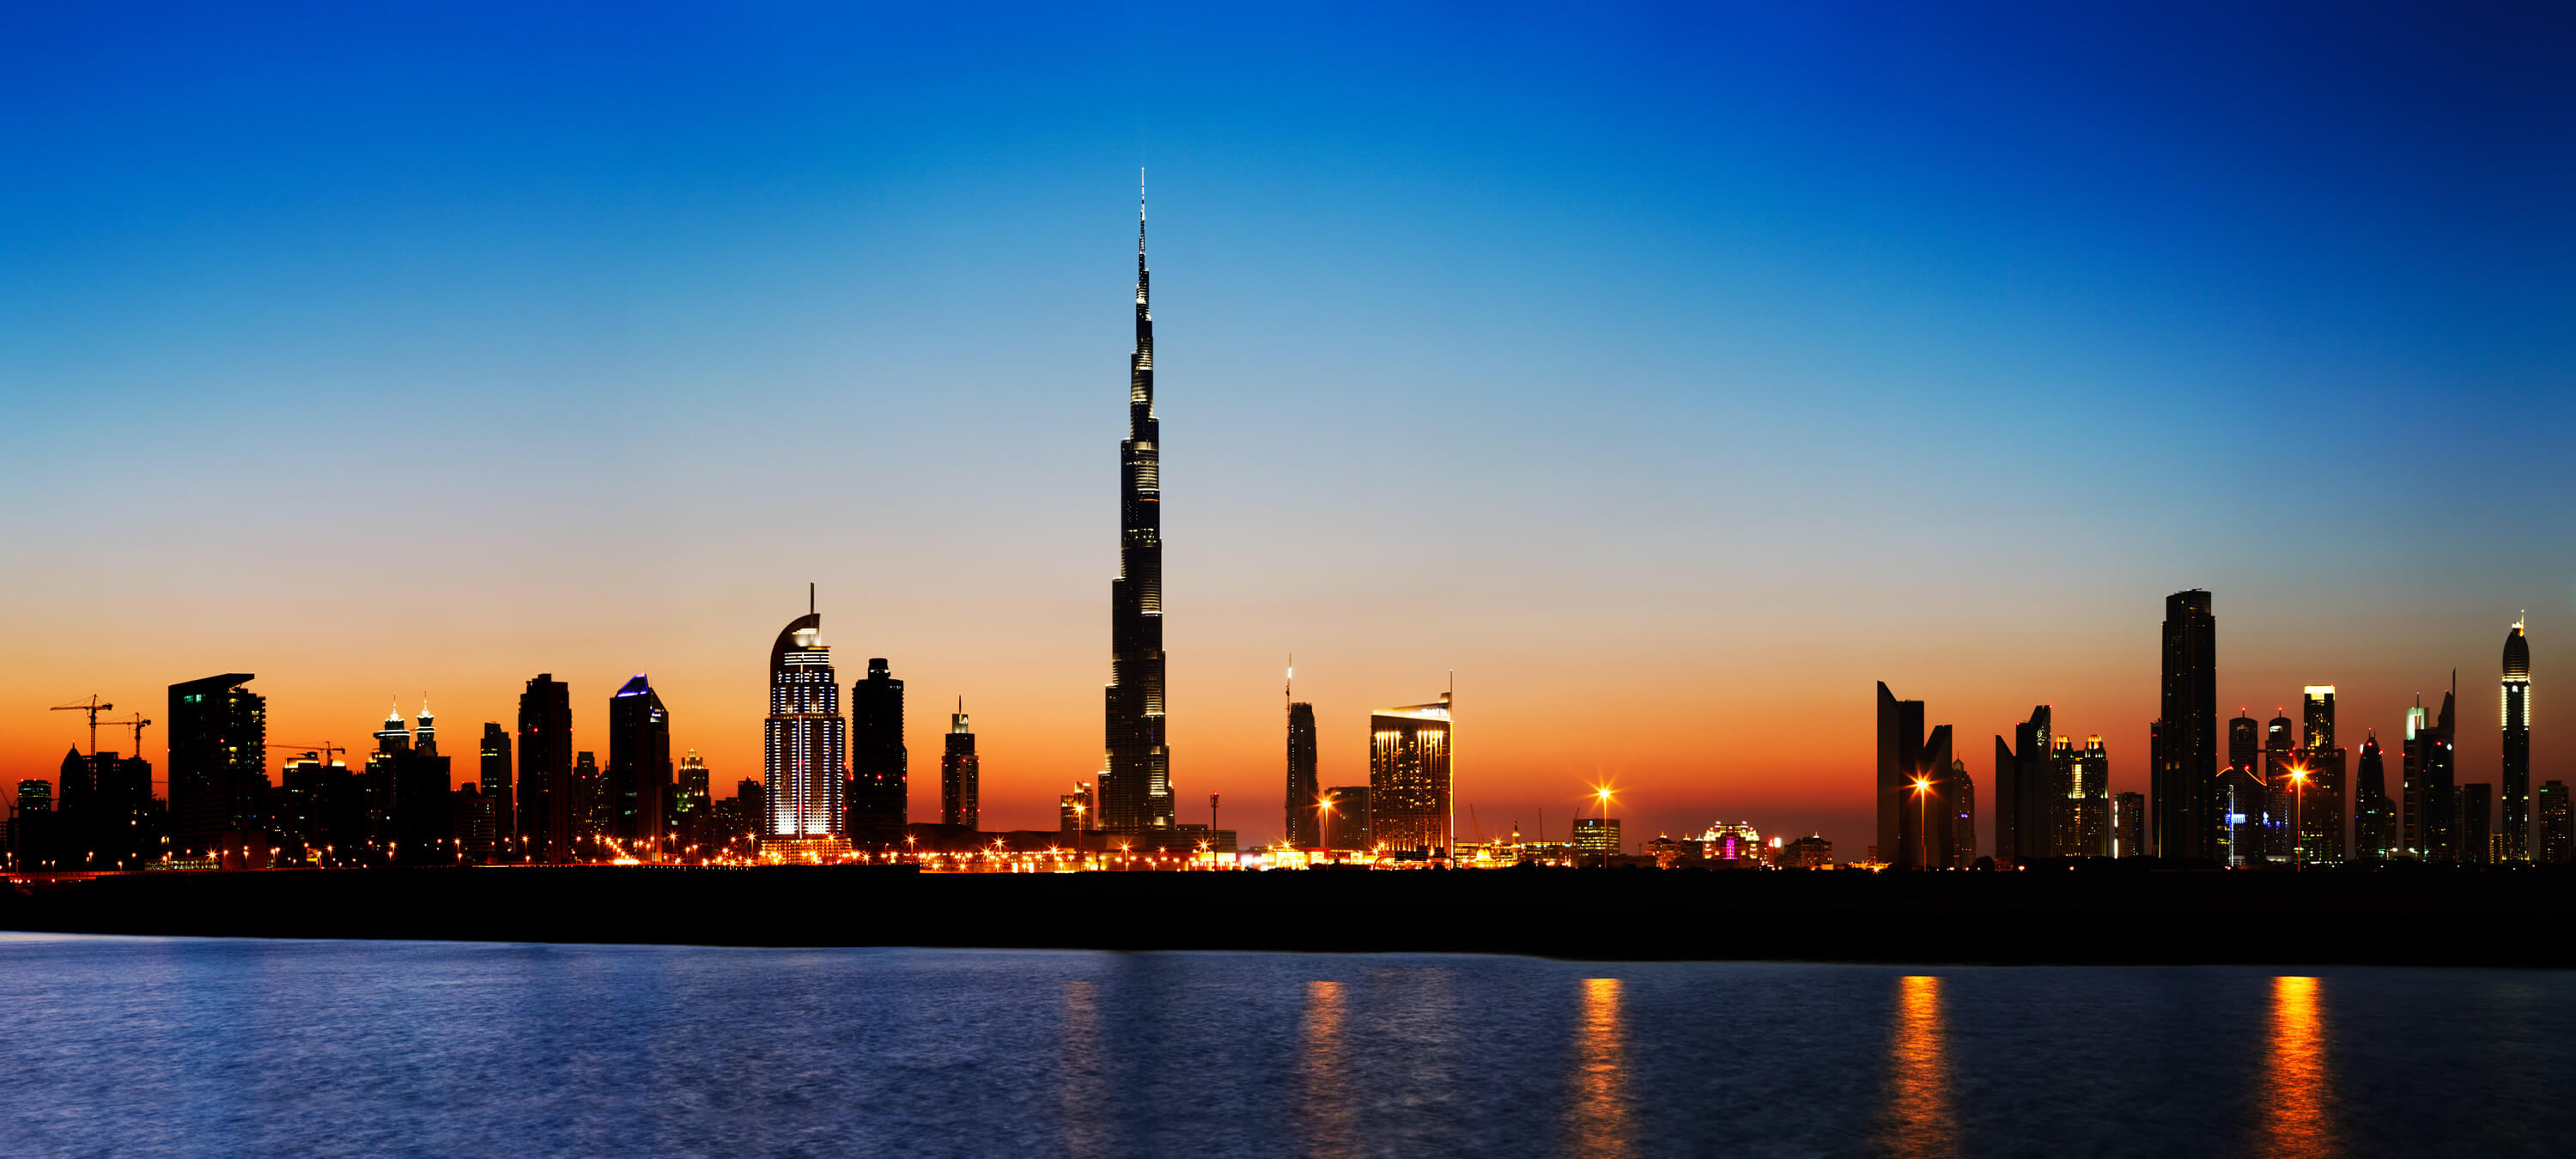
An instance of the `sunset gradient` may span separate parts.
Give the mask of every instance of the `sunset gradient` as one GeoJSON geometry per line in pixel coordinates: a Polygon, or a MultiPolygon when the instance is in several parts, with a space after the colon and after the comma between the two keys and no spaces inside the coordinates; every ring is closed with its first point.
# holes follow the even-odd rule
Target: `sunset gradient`
{"type": "Polygon", "coordinates": [[[1150,171],[1173,787],[1180,821],[1280,833],[1286,657],[1319,722],[1322,785],[1365,782],[1369,710],[1432,700],[1455,678],[1459,828],[1562,838],[1595,785],[1613,784],[1630,841],[1725,820],[1829,837],[1856,858],[1870,834],[1873,681],[1953,726],[1983,795],[1989,737],[2049,702],[2060,732],[2106,740],[2117,790],[2142,790],[2165,594],[2214,592],[2221,718],[2336,684],[2348,745],[2460,671],[2460,781],[2496,779],[2498,653],[2518,615],[2531,623],[2534,781],[2576,778],[2576,381],[2576,82],[2567,12],[2467,5],[2429,11],[1992,8],[1972,16],[1866,4],[1433,15],[1363,6],[1253,16],[1204,6],[875,11],[748,3],[704,12],[336,5],[158,12],[21,4],[0,15],[0,128],[16,164],[0,190],[0,780],[53,777],[91,693],[157,718],[167,684],[221,672],[257,672],[273,740],[363,748],[388,706],[433,708],[462,782],[477,734],[541,671],[571,683],[578,747],[605,751],[608,696],[645,671],[724,796],[758,770],[769,644],[817,583],[824,639],[845,682],[881,655],[907,684],[912,818],[936,820],[938,737],[960,695],[978,733],[985,829],[1054,827],[1057,795],[1100,771],[1139,167],[1150,171]]]}

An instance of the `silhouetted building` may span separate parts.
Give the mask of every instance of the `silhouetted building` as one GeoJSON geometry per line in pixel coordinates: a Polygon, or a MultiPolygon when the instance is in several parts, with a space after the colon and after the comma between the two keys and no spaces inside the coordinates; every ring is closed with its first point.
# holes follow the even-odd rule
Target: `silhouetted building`
{"type": "Polygon", "coordinates": [[[2214,619],[2210,592],[2194,589],[2169,595],[2162,630],[2162,712],[2152,734],[2151,787],[2154,828],[2149,837],[2162,857],[2192,859],[2209,857],[2217,773],[2218,737],[2215,703],[2214,619]]]}
{"type": "Polygon", "coordinates": [[[1445,858],[1451,845],[1452,776],[1450,754],[1453,696],[1445,691],[1438,702],[1376,710],[1371,715],[1371,753],[1369,791],[1369,824],[1372,843],[1390,851],[1419,852],[1445,858]]]}
{"type": "Polygon", "coordinates": [[[498,722],[487,722],[483,727],[478,753],[478,783],[493,815],[495,857],[515,855],[517,834],[512,742],[510,733],[498,722]]]}
{"type": "Polygon", "coordinates": [[[2306,772],[2304,798],[2297,808],[2304,865],[2337,865],[2346,859],[2347,800],[2346,751],[2335,743],[2335,687],[2328,685],[2305,687],[2303,694],[2303,712],[2306,734],[2299,762],[2306,772]]]}
{"type": "Polygon", "coordinates": [[[470,782],[454,791],[450,803],[455,823],[456,839],[464,861],[486,865],[497,859],[496,800],[492,795],[482,792],[479,782],[470,782]]]}
{"type": "Polygon", "coordinates": [[[259,801],[267,789],[265,699],[243,687],[254,675],[239,673],[214,676],[169,686],[167,717],[170,848],[178,856],[203,855],[226,843],[228,834],[246,835],[263,830],[259,801]]]}
{"type": "Polygon", "coordinates": [[[2292,771],[2301,767],[2301,753],[2296,740],[2295,725],[2285,713],[2274,718],[2267,725],[2264,758],[2266,797],[2265,839],[2267,860],[2282,864],[2291,864],[2297,849],[2296,833],[2293,828],[2299,792],[2292,771]]]}
{"type": "Polygon", "coordinates": [[[1069,845],[1078,841],[1081,834],[1088,829],[1088,816],[1092,806],[1088,792],[1078,792],[1059,796],[1059,834],[1069,845]]]}
{"type": "Polygon", "coordinates": [[[680,761],[675,771],[676,782],[672,796],[672,817],[669,829],[674,850],[693,859],[702,858],[716,842],[709,768],[693,748],[680,761]]]}
{"type": "Polygon", "coordinates": [[[2264,865],[2267,860],[2267,817],[2269,806],[2269,792],[2260,777],[2259,757],[2253,766],[2231,767],[2221,772],[2214,806],[2222,835],[2215,851],[2222,864],[2235,868],[2264,865]]]}
{"type": "Polygon", "coordinates": [[[1877,826],[1882,857],[1892,853],[1891,865],[1915,868],[1948,868],[1956,862],[1949,824],[1930,826],[1929,817],[1950,815],[1940,799],[1953,764],[1950,726],[1943,725],[1925,733],[1923,701],[1898,701],[1883,682],[1877,683],[1877,826]]]}
{"type": "Polygon", "coordinates": [[[1963,867],[1976,861],[1978,844],[1976,833],[1976,796],[1972,779],[1964,762],[1953,760],[1949,768],[1943,797],[1952,823],[1948,838],[1951,849],[1950,864],[1963,867]]]}
{"type": "Polygon", "coordinates": [[[573,771],[573,848],[582,856],[595,855],[601,851],[601,840],[611,834],[615,801],[605,771],[599,764],[593,751],[577,751],[573,771]]]}
{"type": "Polygon", "coordinates": [[[673,788],[669,713],[645,674],[639,672],[613,696],[609,707],[610,763],[608,778],[614,806],[611,831],[628,855],[647,861],[660,859],[667,835],[668,821],[665,808],[673,788]]]}
{"type": "Polygon", "coordinates": [[[16,869],[30,872],[61,870],[58,844],[56,839],[53,784],[41,779],[19,780],[7,847],[14,856],[16,869]]]}
{"type": "Polygon", "coordinates": [[[527,682],[518,707],[518,824],[527,859],[542,862],[566,862],[574,856],[573,727],[569,686],[543,673],[527,682]]]}
{"type": "Polygon", "coordinates": [[[2502,828],[2504,859],[2515,861],[2530,860],[2530,653],[2523,620],[2516,620],[2504,645],[2500,691],[2502,828]]]}
{"type": "Polygon", "coordinates": [[[2470,864],[2485,864],[2489,862],[2491,849],[2491,821],[2493,814],[2493,786],[2480,782],[2458,786],[2458,861],[2470,864]]]}
{"type": "Polygon", "coordinates": [[[1996,859],[2000,864],[2017,866],[2051,855],[2052,730],[2050,705],[2035,705],[2030,719],[2016,726],[2014,739],[2009,745],[2001,735],[1996,737],[1994,788],[1996,859]]]}
{"type": "Polygon", "coordinates": [[[2408,855],[2427,861],[2451,861],[2457,858],[2454,739],[2455,692],[2447,692],[2438,715],[2429,717],[2419,701],[2406,713],[2406,734],[2403,744],[2404,768],[2404,812],[2401,819],[2408,855]]]}
{"type": "Polygon", "coordinates": [[[1374,843],[1371,788],[1367,786],[1340,786],[1323,789],[1325,808],[1319,810],[1325,848],[1336,850],[1362,850],[1372,848],[1374,843]]]}
{"type": "Polygon", "coordinates": [[[2085,748],[2076,749],[2071,735],[2056,736],[2053,764],[2054,788],[2052,804],[2052,855],[2060,857],[2103,857],[2111,855],[2112,823],[2107,750],[2100,736],[2089,736],[2085,748]]]}
{"type": "Polygon", "coordinates": [[[2146,795],[2135,792],[2123,792],[2114,795],[2112,803],[2112,856],[2122,858],[2145,856],[2148,848],[2145,835],[2148,829],[2146,795]]]}
{"type": "Polygon", "coordinates": [[[278,803],[272,819],[283,856],[290,864],[335,867],[372,862],[368,810],[359,779],[342,761],[324,761],[320,752],[307,752],[283,765],[278,803]]]}
{"type": "Polygon", "coordinates": [[[757,780],[745,778],[738,781],[735,796],[716,803],[717,833],[714,840],[715,852],[727,852],[738,857],[752,853],[768,824],[770,816],[764,786],[757,780]]]}
{"type": "Polygon", "coordinates": [[[2388,859],[2396,849],[2396,812],[2394,803],[2387,793],[2383,754],[2373,732],[2367,735],[2359,754],[2356,773],[2354,821],[2354,856],[2361,860],[2377,861],[2388,859]]]}
{"type": "Polygon", "coordinates": [[[1617,818],[1574,818],[1570,842],[1578,854],[1594,858],[1618,854],[1621,850],[1621,821],[1617,818]]]}
{"type": "Polygon", "coordinates": [[[842,836],[848,818],[843,796],[846,754],[845,723],[839,711],[838,688],[827,645],[820,641],[819,614],[809,609],[809,613],[790,622],[775,639],[770,660],[770,702],[764,737],[764,779],[770,816],[764,838],[809,839],[842,836]]]}
{"type": "Polygon", "coordinates": [[[1285,834],[1288,845],[1299,848],[1311,848],[1320,845],[1319,819],[1315,807],[1320,787],[1317,732],[1311,703],[1291,701],[1287,708],[1285,834]]]}
{"type": "Polygon", "coordinates": [[[854,842],[879,845],[901,845],[908,818],[908,752],[903,735],[905,711],[903,681],[892,677],[886,658],[870,658],[866,679],[852,683],[850,704],[852,784],[850,794],[850,836],[854,842]]]}
{"type": "Polygon", "coordinates": [[[1112,676],[1105,690],[1105,768],[1098,787],[1102,828],[1117,831],[1164,829],[1174,824],[1167,743],[1159,488],[1159,421],[1154,412],[1153,334],[1141,191],[1135,315],[1127,436],[1122,442],[1120,575],[1112,581],[1112,676]]]}
{"type": "Polygon", "coordinates": [[[941,768],[942,824],[973,830],[980,826],[979,789],[980,768],[968,716],[962,709],[962,696],[951,719],[951,728],[945,737],[941,768]]]}
{"type": "Polygon", "coordinates": [[[2537,858],[2542,864],[2565,865],[2576,859],[2576,809],[2572,809],[2569,789],[2565,782],[2553,779],[2543,782],[2537,794],[2538,836],[2536,844],[2537,858]]]}
{"type": "Polygon", "coordinates": [[[1791,840],[1783,846],[1778,862],[1783,868],[1827,869],[1832,867],[1832,842],[1819,836],[1809,836],[1791,840]]]}

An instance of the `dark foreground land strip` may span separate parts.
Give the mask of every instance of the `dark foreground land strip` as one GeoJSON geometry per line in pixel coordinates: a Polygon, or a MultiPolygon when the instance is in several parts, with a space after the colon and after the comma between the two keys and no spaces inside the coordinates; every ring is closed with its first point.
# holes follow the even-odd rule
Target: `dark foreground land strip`
{"type": "Polygon", "coordinates": [[[1494,953],[1605,960],[1782,960],[1907,963],[2576,966],[2576,875],[2561,871],[2271,874],[2209,872],[1857,874],[1606,870],[928,875],[887,868],[792,867],[728,869],[543,867],[136,874],[0,894],[0,929],[81,933],[790,946],[872,946],[1494,953]]]}

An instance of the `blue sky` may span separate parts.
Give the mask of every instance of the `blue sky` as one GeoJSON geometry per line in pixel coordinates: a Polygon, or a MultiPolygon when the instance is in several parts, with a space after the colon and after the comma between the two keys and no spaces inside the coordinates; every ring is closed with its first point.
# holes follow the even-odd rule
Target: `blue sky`
{"type": "Polygon", "coordinates": [[[1136,169],[1150,170],[1175,593],[1177,777],[1269,792],[1277,659],[1288,650],[1341,709],[1423,700],[1450,667],[1528,724],[1497,776],[1532,802],[1558,777],[1624,775],[1700,812],[1739,798],[1865,797],[1829,753],[1724,755],[1779,698],[1826,697],[1856,738],[1878,677],[1979,737],[2041,699],[2088,708],[2128,782],[2153,708],[2152,631],[2165,591],[2210,586],[2246,701],[2333,679],[2374,723],[2452,663],[2487,681],[2504,621],[2529,606],[2544,675],[2554,622],[2576,619],[2567,446],[2576,276],[2576,19],[2536,6],[1803,6],[889,9],[736,6],[17,6],[0,18],[0,316],[0,532],[34,561],[7,581],[10,645],[53,684],[168,683],[95,660],[96,634],[212,671],[267,648],[319,713],[438,678],[487,716],[533,671],[591,663],[601,695],[638,666],[694,672],[706,748],[750,760],[747,675],[808,578],[851,596],[845,649],[896,652],[938,695],[986,693],[1003,767],[1049,785],[1095,757],[1136,169]],[[1564,706],[1614,690],[1675,725],[1675,739],[1604,748],[1564,706]],[[362,635],[387,656],[326,673],[362,635]]]}

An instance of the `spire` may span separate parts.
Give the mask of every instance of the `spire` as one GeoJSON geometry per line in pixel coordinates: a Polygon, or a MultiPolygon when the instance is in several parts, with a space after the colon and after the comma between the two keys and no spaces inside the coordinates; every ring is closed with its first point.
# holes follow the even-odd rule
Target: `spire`
{"type": "Polygon", "coordinates": [[[1139,255],[1141,268],[1146,248],[1146,210],[1145,187],[1145,170],[1140,166],[1139,209],[1139,255]]]}

